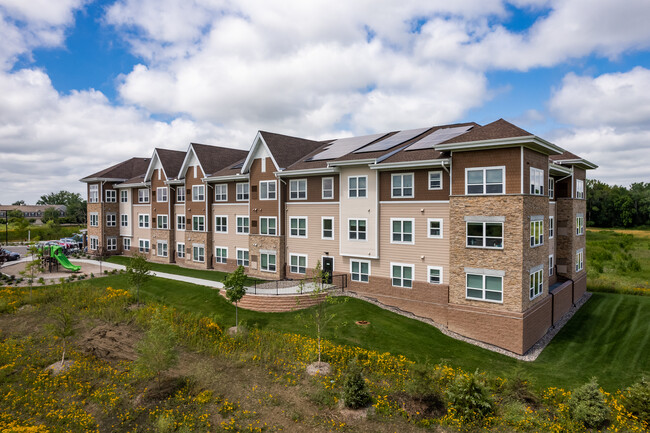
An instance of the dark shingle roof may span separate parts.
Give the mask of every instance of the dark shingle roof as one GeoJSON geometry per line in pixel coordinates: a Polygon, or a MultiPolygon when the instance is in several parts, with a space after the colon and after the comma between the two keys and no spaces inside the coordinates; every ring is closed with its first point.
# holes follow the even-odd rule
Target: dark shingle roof
{"type": "Polygon", "coordinates": [[[248,152],[244,150],[214,146],[196,143],[191,143],[197,157],[204,171],[205,176],[209,176],[233,164],[243,158],[245,158],[248,152]]]}
{"type": "Polygon", "coordinates": [[[533,134],[518,127],[503,119],[500,119],[484,126],[474,127],[469,131],[445,142],[445,144],[450,143],[461,143],[475,141],[491,140],[529,136],[533,136],[533,134]]]}
{"type": "Polygon", "coordinates": [[[558,155],[550,155],[549,158],[551,161],[572,160],[576,160],[582,159],[582,158],[568,151],[564,151],[562,154],[558,155]]]}
{"type": "Polygon", "coordinates": [[[329,142],[316,141],[294,137],[262,131],[259,131],[278,165],[280,169],[285,169],[306,155],[308,155],[316,149],[323,146],[329,142]]]}
{"type": "Polygon", "coordinates": [[[176,178],[186,155],[186,151],[181,151],[165,149],[156,148],[157,153],[168,179],[172,179],[176,178]]]}
{"type": "Polygon", "coordinates": [[[88,176],[87,176],[80,180],[83,181],[90,179],[119,179],[126,180],[146,173],[148,166],[150,162],[150,158],[133,157],[133,158],[127,160],[114,165],[88,176]]]}

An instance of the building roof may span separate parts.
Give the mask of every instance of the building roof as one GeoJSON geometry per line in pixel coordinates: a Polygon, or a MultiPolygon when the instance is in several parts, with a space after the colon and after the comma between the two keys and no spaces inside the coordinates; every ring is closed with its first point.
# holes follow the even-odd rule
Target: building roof
{"type": "Polygon", "coordinates": [[[259,132],[281,170],[287,168],[303,157],[322,147],[332,141],[317,141],[295,137],[263,131],[259,132]]]}
{"type": "Polygon", "coordinates": [[[97,180],[116,180],[114,179],[123,180],[132,178],[139,175],[143,175],[147,170],[150,160],[150,158],[134,157],[88,176],[81,179],[82,182],[87,182],[97,180]]]}
{"type": "Polygon", "coordinates": [[[503,119],[498,119],[498,120],[483,126],[477,125],[466,133],[460,135],[445,142],[445,144],[471,142],[475,141],[494,140],[519,137],[535,136],[533,134],[524,130],[503,119]]]}
{"type": "Polygon", "coordinates": [[[582,158],[568,151],[564,151],[562,154],[558,155],[551,155],[548,157],[552,160],[551,161],[572,160],[577,160],[582,159],[582,158]]]}
{"type": "Polygon", "coordinates": [[[208,145],[197,143],[190,143],[204,171],[205,177],[210,176],[219,171],[233,164],[246,157],[248,152],[244,150],[208,145]]]}
{"type": "Polygon", "coordinates": [[[45,210],[49,208],[54,208],[60,211],[66,212],[67,208],[66,205],[54,205],[51,204],[47,205],[0,205],[0,211],[5,211],[18,210],[24,213],[27,212],[40,212],[45,210]]]}
{"type": "Polygon", "coordinates": [[[168,177],[168,179],[172,179],[176,178],[183,162],[186,154],[186,152],[184,151],[156,148],[157,153],[161,164],[164,170],[168,177]]]}

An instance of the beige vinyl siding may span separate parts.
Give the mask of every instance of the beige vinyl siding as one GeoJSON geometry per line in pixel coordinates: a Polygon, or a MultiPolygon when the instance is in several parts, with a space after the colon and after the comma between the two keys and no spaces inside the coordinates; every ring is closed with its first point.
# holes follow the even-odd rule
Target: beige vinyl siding
{"type": "Polygon", "coordinates": [[[326,256],[325,252],[328,252],[330,257],[334,257],[334,272],[348,272],[348,268],[344,264],[343,258],[339,256],[339,204],[303,204],[302,203],[287,203],[287,213],[286,224],[283,231],[286,235],[287,255],[287,263],[289,259],[289,254],[303,254],[308,256],[307,268],[314,268],[320,259],[322,266],[322,256],[326,256]],[[300,238],[290,237],[290,218],[296,216],[307,217],[307,238],[300,238]],[[326,240],[322,239],[322,217],[333,217],[334,240],[326,240]]]}
{"type": "MultiPolygon", "coordinates": [[[[249,216],[249,210],[248,204],[236,204],[231,203],[227,204],[213,205],[211,215],[212,220],[210,226],[212,230],[212,244],[211,251],[212,255],[216,246],[228,248],[228,259],[236,259],[236,248],[248,249],[249,245],[249,236],[244,234],[237,234],[237,230],[236,219],[237,215],[242,216],[249,216]],[[228,217],[228,229],[226,234],[214,232],[214,219],[216,215],[224,215],[228,217]]],[[[249,221],[249,232],[250,230],[250,219],[249,221]]]]}
{"type": "Polygon", "coordinates": [[[132,250],[135,246],[136,250],[138,246],[138,238],[153,240],[152,234],[151,205],[149,204],[146,205],[133,205],[132,218],[131,222],[133,229],[133,238],[131,246],[132,250]],[[139,218],[138,215],[141,214],[150,214],[149,229],[143,228],[139,228],[138,223],[139,218]]]}
{"type": "MultiPolygon", "coordinates": [[[[183,243],[185,240],[185,231],[181,230],[181,231],[177,230],[177,215],[185,215],[185,204],[176,204],[174,211],[173,221],[170,220],[170,224],[173,224],[173,229],[175,232],[175,243],[178,242],[183,243]]],[[[187,229],[187,219],[186,221],[186,231],[187,229]]]]}
{"type": "Polygon", "coordinates": [[[378,231],[377,223],[378,209],[378,171],[370,169],[367,166],[342,167],[340,174],[340,200],[341,218],[337,225],[340,237],[340,246],[341,254],[359,257],[375,257],[379,254],[377,249],[378,231]],[[349,176],[366,176],[367,181],[366,198],[349,198],[348,194],[349,176]],[[366,241],[348,239],[348,219],[366,219],[366,241]]]}
{"type": "Polygon", "coordinates": [[[134,230],[133,219],[133,211],[132,213],[133,203],[132,201],[134,190],[137,195],[137,189],[128,189],[128,201],[124,203],[121,202],[121,189],[117,189],[117,199],[119,206],[119,212],[116,217],[117,221],[117,225],[119,228],[119,235],[121,236],[128,237],[132,235],[134,230]],[[121,227],[121,217],[122,213],[128,215],[128,219],[129,227],[121,227]]]}
{"type": "MultiPolygon", "coordinates": [[[[547,220],[544,224],[548,226],[545,231],[545,236],[548,241],[549,255],[555,255],[557,236],[558,236],[557,229],[556,202],[549,202],[549,216],[554,217],[554,237],[551,239],[549,236],[549,230],[550,226],[547,220]]],[[[548,268],[545,274],[548,275],[548,268]]],[[[554,257],[555,261],[558,258],[554,257]]]]}

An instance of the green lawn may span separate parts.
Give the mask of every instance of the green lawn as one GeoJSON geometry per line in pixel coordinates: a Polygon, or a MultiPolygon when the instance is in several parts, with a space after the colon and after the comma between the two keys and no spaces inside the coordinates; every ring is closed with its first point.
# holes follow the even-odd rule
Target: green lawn
{"type": "MultiPolygon", "coordinates": [[[[590,300],[563,329],[534,363],[518,361],[445,336],[436,329],[421,322],[403,317],[357,299],[342,298],[330,308],[336,315],[324,336],[335,343],[354,345],[383,352],[402,354],[418,362],[445,362],[469,371],[477,369],[506,377],[518,372],[524,374],[536,385],[542,387],[556,386],[570,389],[585,382],[595,375],[603,387],[611,391],[628,386],[650,371],[650,297],[603,293],[595,293],[590,300]],[[367,320],[372,323],[366,327],[359,327],[353,323],[358,320],[367,320]]],[[[212,317],[225,326],[234,326],[234,307],[213,289],[154,277],[142,290],[143,297],[191,312],[212,317]]],[[[307,326],[306,313],[263,313],[240,310],[240,318],[250,327],[262,327],[314,336],[314,330],[307,326]]],[[[125,276],[113,276],[98,280],[97,284],[126,288],[127,284],[125,276]]]]}

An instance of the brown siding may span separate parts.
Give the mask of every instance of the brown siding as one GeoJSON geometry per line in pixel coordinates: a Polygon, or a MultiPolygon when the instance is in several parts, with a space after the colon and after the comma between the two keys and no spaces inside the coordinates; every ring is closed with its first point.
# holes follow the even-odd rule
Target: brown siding
{"type": "Polygon", "coordinates": [[[417,201],[449,200],[449,175],[447,171],[441,168],[432,168],[428,169],[408,170],[385,172],[380,172],[380,200],[383,201],[395,200],[406,201],[412,200],[417,201]],[[410,198],[391,198],[392,185],[391,182],[392,174],[398,174],[401,173],[414,173],[414,197],[410,198]],[[428,185],[428,176],[430,171],[442,171],[442,189],[438,190],[429,190],[428,185]]]}
{"type": "Polygon", "coordinates": [[[287,187],[286,201],[298,203],[302,201],[313,202],[337,202],[339,199],[339,175],[335,173],[328,175],[290,178],[285,178],[286,184],[289,186],[290,180],[303,179],[307,179],[307,200],[291,200],[288,194],[289,188],[287,187]],[[333,199],[322,199],[322,178],[333,178],[333,199]]]}
{"type": "MultiPolygon", "coordinates": [[[[265,180],[276,180],[277,196],[286,197],[286,192],[281,190],[282,183],[274,176],[275,167],[270,157],[266,159],[266,172],[261,172],[261,160],[257,159],[253,160],[250,170],[250,206],[251,212],[250,216],[251,222],[251,234],[259,234],[259,217],[278,217],[278,204],[278,200],[260,200],[260,186],[259,182],[265,180]]],[[[278,218],[278,230],[280,230],[282,221],[278,218]]]]}
{"type": "Polygon", "coordinates": [[[524,165],[523,176],[524,194],[530,194],[530,169],[531,167],[545,170],[544,171],[544,191],[547,196],[548,194],[548,156],[539,153],[530,149],[524,148],[524,165]]]}
{"type": "Polygon", "coordinates": [[[521,191],[521,179],[520,175],[521,161],[521,147],[511,148],[473,151],[469,152],[454,152],[452,156],[452,195],[465,195],[465,169],[476,167],[505,166],[506,177],[505,181],[507,194],[519,194],[521,191]]]}
{"type": "Polygon", "coordinates": [[[569,310],[573,304],[572,293],[572,283],[569,279],[560,287],[553,291],[553,325],[555,325],[569,310]]]}

